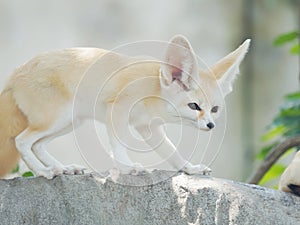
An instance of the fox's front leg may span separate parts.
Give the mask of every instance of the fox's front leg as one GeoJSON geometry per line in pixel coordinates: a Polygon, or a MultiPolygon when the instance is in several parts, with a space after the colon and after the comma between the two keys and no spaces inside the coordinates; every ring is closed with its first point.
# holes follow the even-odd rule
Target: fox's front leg
{"type": "Polygon", "coordinates": [[[176,169],[180,171],[186,172],[188,174],[208,174],[212,171],[206,166],[201,164],[197,165],[193,165],[182,157],[177,151],[174,145],[167,136],[162,126],[156,125],[150,127],[147,125],[143,125],[141,126],[137,126],[136,129],[144,139],[146,143],[152,147],[158,154],[162,159],[167,159],[168,163],[176,169]]]}
{"type": "Polygon", "coordinates": [[[106,125],[107,131],[109,138],[110,143],[112,147],[113,159],[114,165],[121,173],[126,174],[136,174],[145,170],[141,164],[132,162],[128,155],[128,150],[130,146],[127,145],[129,138],[130,133],[129,130],[128,117],[124,109],[116,104],[109,106],[107,112],[107,118],[106,125]],[[115,112],[118,112],[116,116],[115,112]]]}

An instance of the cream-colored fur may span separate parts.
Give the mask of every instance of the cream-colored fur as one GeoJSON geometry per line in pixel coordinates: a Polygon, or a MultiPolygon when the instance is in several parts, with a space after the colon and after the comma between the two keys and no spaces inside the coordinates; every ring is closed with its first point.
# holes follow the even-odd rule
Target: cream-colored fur
{"type": "Polygon", "coordinates": [[[298,151],[295,155],[292,161],[281,176],[279,183],[279,190],[286,192],[292,192],[294,191],[290,189],[289,185],[299,186],[300,188],[300,178],[299,174],[300,168],[300,152],[298,151]]]}
{"type": "Polygon", "coordinates": [[[115,165],[122,173],[143,170],[140,164],[132,162],[127,154],[129,146],[122,144],[129,139],[128,125],[134,127],[144,140],[153,149],[163,158],[167,157],[168,162],[176,169],[191,173],[206,173],[210,169],[203,165],[193,165],[181,157],[173,144],[166,136],[162,127],[163,123],[173,123],[182,122],[206,131],[212,129],[215,125],[214,120],[218,115],[223,107],[223,99],[230,91],[240,63],[247,51],[249,44],[249,39],[235,51],[220,61],[209,70],[205,71],[198,68],[197,60],[189,43],[184,36],[177,35],[171,39],[165,53],[163,63],[156,60],[134,58],[100,49],[88,48],[76,48],[50,52],[39,55],[17,69],[13,73],[0,97],[0,160],[1,164],[0,171],[1,177],[9,172],[16,164],[20,153],[22,158],[28,166],[36,175],[51,178],[56,175],[62,173],[74,174],[81,173],[84,168],[77,165],[64,166],[46,151],[45,145],[55,138],[72,130],[72,124],[76,127],[80,125],[87,119],[96,119],[106,125],[112,147],[115,165]],[[200,108],[196,110],[187,105],[196,102],[200,108]],[[148,123],[157,117],[162,118],[161,122],[148,123]],[[80,103],[80,107],[74,111],[74,104],[80,103]],[[213,106],[217,106],[217,112],[212,111],[213,106]]]}
{"type": "Polygon", "coordinates": [[[15,146],[14,138],[27,126],[27,120],[23,113],[19,110],[15,103],[15,101],[12,95],[12,91],[8,88],[3,90],[2,94],[0,96],[0,156],[0,177],[2,177],[13,170],[16,166],[20,157],[18,152],[15,146]]]}

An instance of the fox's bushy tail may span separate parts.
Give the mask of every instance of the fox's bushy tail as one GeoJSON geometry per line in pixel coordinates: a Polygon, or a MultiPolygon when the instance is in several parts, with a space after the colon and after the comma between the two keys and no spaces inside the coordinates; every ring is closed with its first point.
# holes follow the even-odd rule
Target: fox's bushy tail
{"type": "Polygon", "coordinates": [[[5,175],[9,173],[14,169],[18,162],[20,157],[19,153],[16,148],[15,143],[15,137],[26,128],[27,124],[27,120],[24,114],[20,110],[16,104],[15,100],[13,96],[12,90],[6,89],[1,93],[0,98],[0,178],[4,177],[5,175]]]}

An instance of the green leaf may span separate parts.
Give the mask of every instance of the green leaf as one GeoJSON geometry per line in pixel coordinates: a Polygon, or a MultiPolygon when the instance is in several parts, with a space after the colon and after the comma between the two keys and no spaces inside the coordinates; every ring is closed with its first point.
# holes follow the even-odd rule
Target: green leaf
{"type": "Polygon", "coordinates": [[[11,173],[15,173],[19,172],[19,165],[17,165],[12,171],[11,173]]]}
{"type": "Polygon", "coordinates": [[[280,117],[285,117],[291,119],[298,119],[296,118],[300,116],[300,106],[296,105],[295,106],[292,105],[288,106],[287,107],[282,109],[280,113],[280,117]]]}
{"type": "Polygon", "coordinates": [[[300,92],[293,92],[295,93],[291,93],[285,96],[284,96],[286,100],[293,100],[291,101],[296,100],[300,100],[300,92]]]}
{"type": "Polygon", "coordinates": [[[35,175],[30,171],[28,171],[24,173],[23,172],[22,177],[32,177],[35,175]]]}
{"type": "Polygon", "coordinates": [[[296,54],[296,55],[300,54],[299,43],[297,43],[290,48],[290,53],[292,54],[296,54]]]}
{"type": "Polygon", "coordinates": [[[263,140],[261,141],[267,141],[272,139],[280,135],[285,132],[286,128],[284,125],[280,125],[276,126],[271,129],[265,134],[263,135],[261,139],[263,140]]]}
{"type": "Polygon", "coordinates": [[[291,32],[280,35],[276,38],[275,39],[273,43],[275,46],[279,46],[295,40],[295,38],[296,40],[299,34],[297,31],[292,31],[294,32],[291,32]]]}
{"type": "Polygon", "coordinates": [[[267,183],[279,177],[284,171],[286,167],[284,165],[280,164],[276,163],[278,164],[274,164],[261,180],[259,183],[259,185],[262,185],[267,183]]]}

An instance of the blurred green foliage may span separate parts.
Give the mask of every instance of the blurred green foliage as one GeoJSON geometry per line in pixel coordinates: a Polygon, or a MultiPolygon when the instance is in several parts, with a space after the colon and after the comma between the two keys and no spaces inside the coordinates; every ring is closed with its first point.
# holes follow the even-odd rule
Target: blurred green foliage
{"type": "Polygon", "coordinates": [[[28,171],[24,173],[23,172],[22,177],[34,177],[34,174],[30,171],[28,171]]]}
{"type": "Polygon", "coordinates": [[[20,168],[19,169],[19,165],[17,165],[12,171],[11,173],[18,173],[20,168]]]}
{"type": "MultiPolygon", "coordinates": [[[[22,176],[23,177],[33,177],[34,175],[31,171],[27,171],[23,173],[22,176]]],[[[11,173],[19,173],[20,172],[20,168],[18,164],[16,167],[16,168],[13,169],[11,173]]]]}
{"type": "Polygon", "coordinates": [[[289,43],[289,44],[291,43],[292,45],[290,49],[290,53],[293,54],[299,54],[299,40],[298,42],[299,32],[297,31],[292,31],[294,32],[289,32],[281,35],[276,38],[275,37],[274,43],[273,41],[274,46],[280,46],[289,43]]]}
{"type": "MultiPolygon", "coordinates": [[[[263,160],[273,147],[280,143],[280,139],[285,138],[289,138],[295,136],[300,135],[300,91],[286,95],[284,98],[284,102],[280,107],[278,113],[267,128],[267,132],[261,137],[262,142],[268,142],[260,151],[256,158],[263,160]]],[[[274,46],[281,46],[287,44],[291,44],[290,53],[300,55],[299,48],[299,31],[294,31],[292,32],[286,33],[279,36],[273,42],[274,46]]],[[[272,181],[276,179],[281,175],[285,168],[285,166],[277,162],[270,169],[261,180],[259,184],[263,185],[272,181]]],[[[292,148],[281,157],[285,157],[293,152],[296,148],[292,148]]]]}

